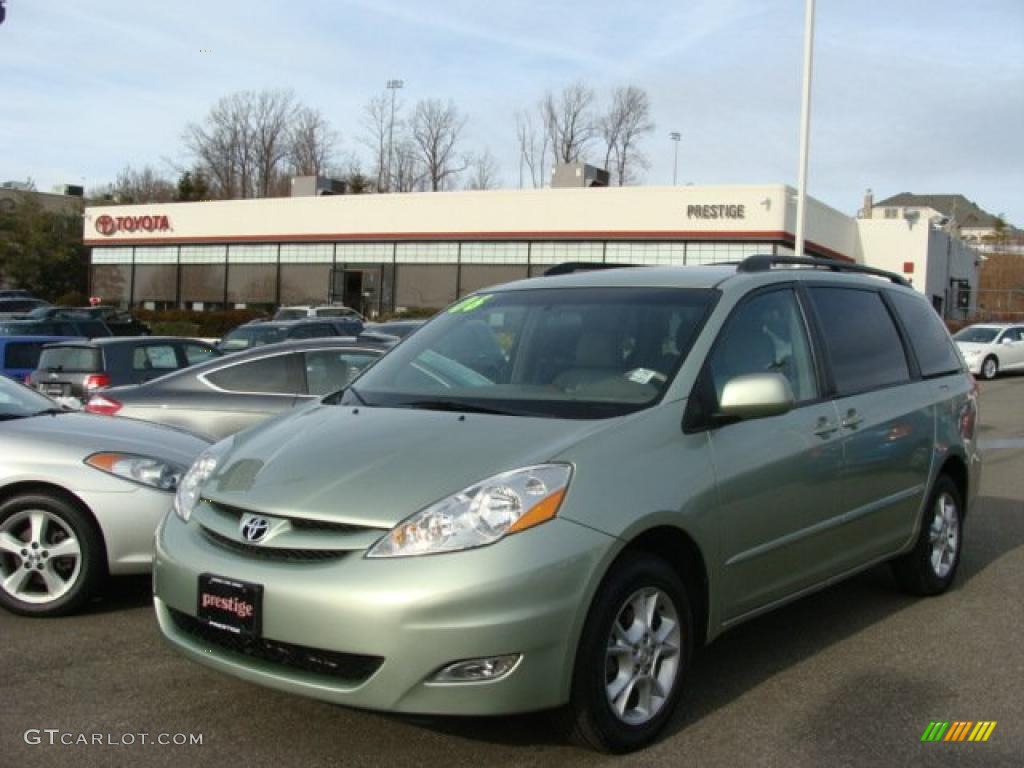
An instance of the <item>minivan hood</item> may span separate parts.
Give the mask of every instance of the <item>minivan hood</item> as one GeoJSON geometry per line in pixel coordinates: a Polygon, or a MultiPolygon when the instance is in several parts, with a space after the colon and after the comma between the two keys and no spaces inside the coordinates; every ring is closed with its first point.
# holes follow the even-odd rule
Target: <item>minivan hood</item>
{"type": "Polygon", "coordinates": [[[335,406],[317,404],[237,435],[220,468],[202,490],[203,495],[226,505],[289,517],[308,517],[388,529],[426,506],[500,472],[547,461],[585,437],[613,426],[617,418],[597,421],[520,417],[393,408],[335,406]]]}

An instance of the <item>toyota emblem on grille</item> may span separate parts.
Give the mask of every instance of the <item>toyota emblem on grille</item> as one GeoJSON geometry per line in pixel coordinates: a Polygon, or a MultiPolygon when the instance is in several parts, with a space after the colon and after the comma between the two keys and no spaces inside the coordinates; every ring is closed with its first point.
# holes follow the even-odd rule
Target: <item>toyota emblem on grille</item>
{"type": "Polygon", "coordinates": [[[264,538],[268,531],[270,526],[269,522],[266,518],[253,516],[246,519],[241,522],[240,529],[242,536],[249,542],[258,542],[264,538]]]}

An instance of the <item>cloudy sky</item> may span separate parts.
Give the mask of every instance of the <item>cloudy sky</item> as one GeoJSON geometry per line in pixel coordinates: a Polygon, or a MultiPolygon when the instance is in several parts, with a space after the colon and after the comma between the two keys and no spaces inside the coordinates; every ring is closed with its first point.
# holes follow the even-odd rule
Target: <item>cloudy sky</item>
{"type": "MultiPolygon", "coordinates": [[[[292,88],[301,100],[324,111],[343,138],[342,150],[360,155],[368,168],[368,153],[359,142],[361,108],[391,78],[404,78],[403,100],[410,105],[422,97],[450,99],[468,115],[465,150],[489,149],[499,160],[505,186],[519,184],[513,111],[534,105],[544,92],[581,79],[605,97],[616,85],[637,84],[650,93],[657,129],[642,146],[651,162],[645,184],[670,184],[672,175],[671,131],[680,131],[679,183],[796,183],[804,2],[790,0],[254,0],[6,0],[7,20],[0,28],[0,180],[33,178],[41,190],[62,182],[94,186],[111,180],[125,164],[151,164],[169,175],[189,161],[180,138],[186,123],[199,120],[218,97],[242,89],[292,88]]],[[[877,199],[900,192],[961,193],[1024,228],[1024,3],[1019,0],[818,0],[809,192],[847,213],[855,213],[866,187],[873,187],[877,199]]]]}

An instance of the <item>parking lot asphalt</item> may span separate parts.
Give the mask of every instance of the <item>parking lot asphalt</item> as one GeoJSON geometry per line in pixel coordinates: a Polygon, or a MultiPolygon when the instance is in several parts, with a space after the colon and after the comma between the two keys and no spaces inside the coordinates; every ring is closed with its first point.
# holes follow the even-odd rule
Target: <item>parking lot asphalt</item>
{"type": "Polygon", "coordinates": [[[644,752],[613,759],[564,744],[542,715],[489,719],[410,719],[349,710],[260,688],[186,662],[161,641],[151,612],[148,578],[117,579],[86,615],[56,620],[31,620],[0,613],[0,767],[43,766],[372,766],[582,766],[620,764],[624,766],[799,766],[1022,765],[1024,758],[1024,481],[1024,376],[982,383],[980,434],[986,462],[980,500],[967,520],[961,568],[952,592],[936,599],[913,599],[898,592],[884,566],[734,629],[697,655],[681,705],[663,740],[644,752]],[[987,743],[921,743],[922,733],[931,721],[997,721],[987,743]],[[141,733],[149,743],[162,734],[202,734],[201,746],[141,744],[141,733]],[[134,745],[60,745],[81,735],[134,745]]]}

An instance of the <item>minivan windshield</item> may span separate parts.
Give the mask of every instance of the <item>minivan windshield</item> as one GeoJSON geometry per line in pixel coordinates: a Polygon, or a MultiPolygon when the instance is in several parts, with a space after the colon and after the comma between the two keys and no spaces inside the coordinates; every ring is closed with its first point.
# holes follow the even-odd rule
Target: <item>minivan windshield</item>
{"type": "Polygon", "coordinates": [[[533,289],[477,293],[451,306],[383,358],[342,395],[341,402],[348,404],[570,418],[606,418],[648,407],[658,399],[690,349],[718,294],[711,290],[629,287],[533,289]]]}
{"type": "Polygon", "coordinates": [[[963,329],[954,335],[954,340],[959,342],[987,344],[993,342],[1001,329],[997,328],[982,326],[971,326],[963,329]]]}

